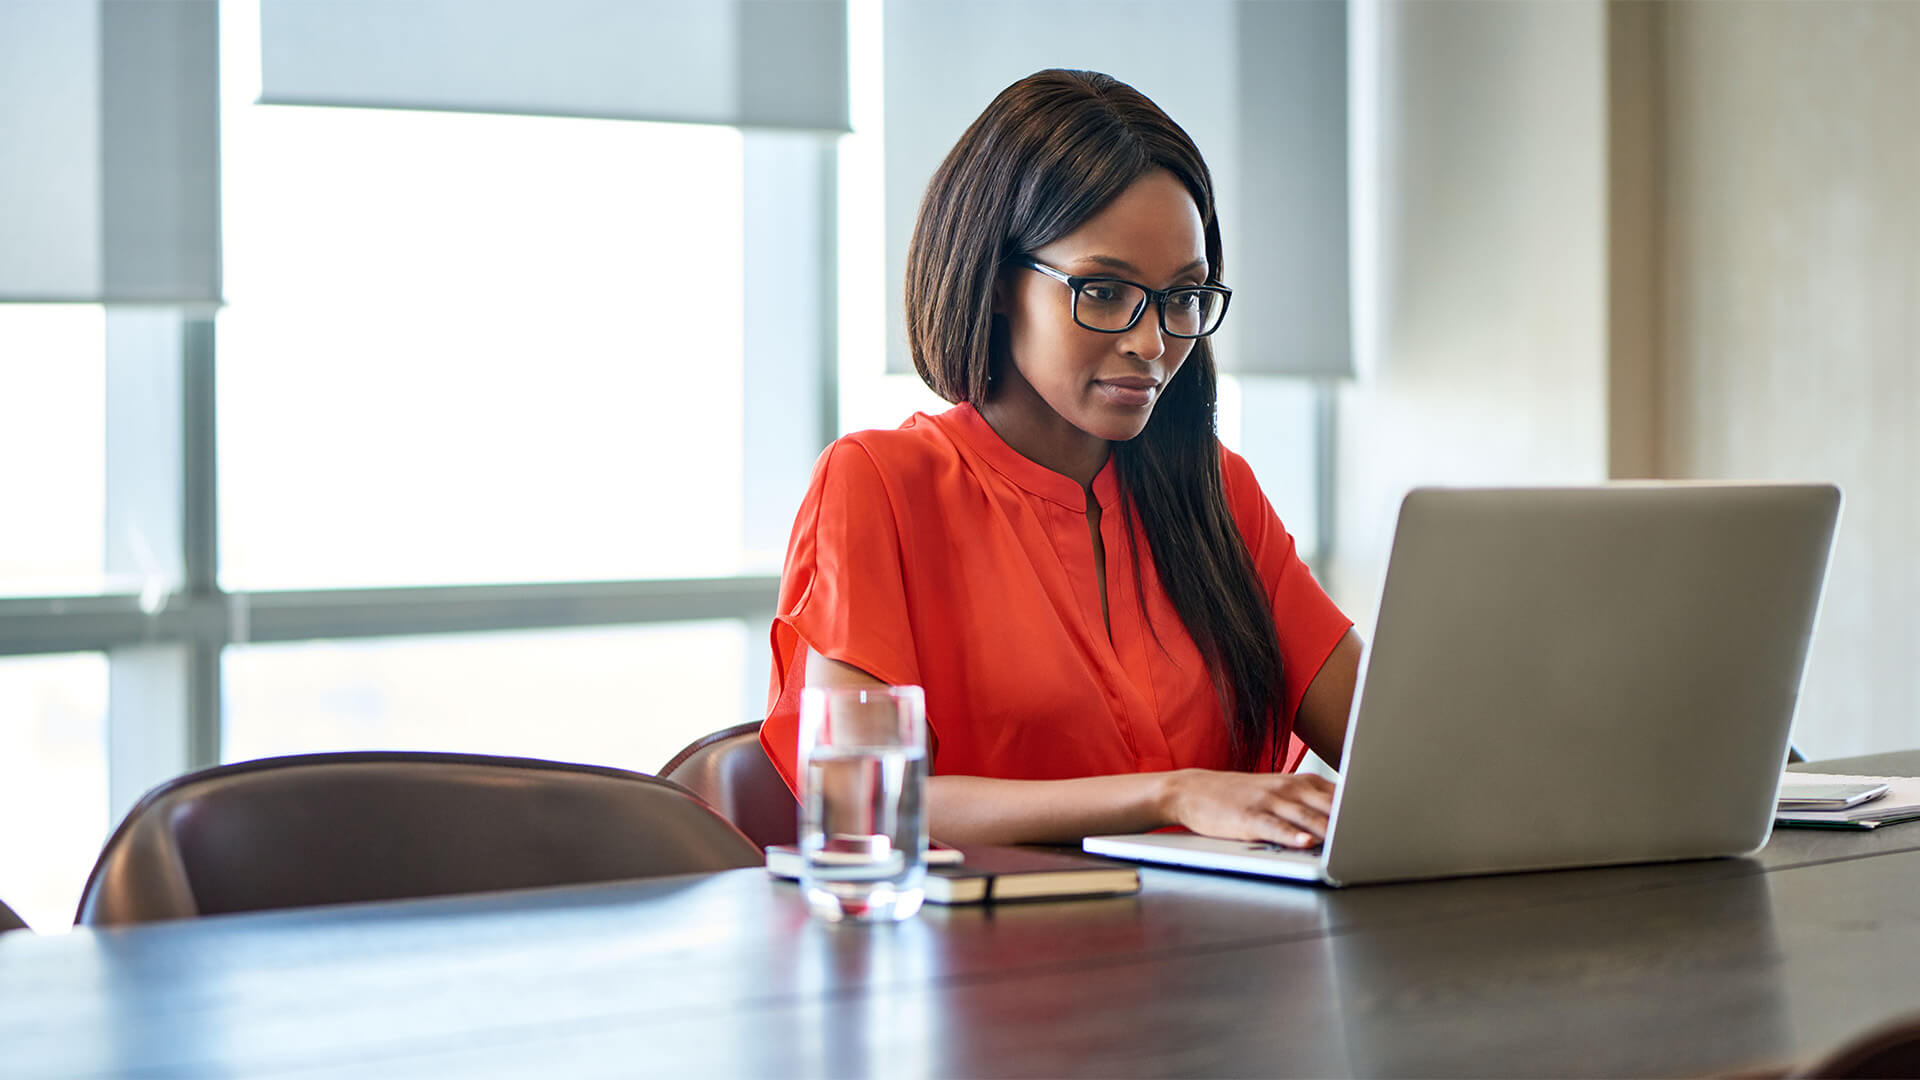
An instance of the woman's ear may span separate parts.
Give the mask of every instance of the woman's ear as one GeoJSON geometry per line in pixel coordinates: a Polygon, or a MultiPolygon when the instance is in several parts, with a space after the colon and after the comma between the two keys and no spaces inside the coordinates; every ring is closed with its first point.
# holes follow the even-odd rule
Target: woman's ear
{"type": "Polygon", "coordinates": [[[1009,287],[1008,276],[1003,272],[995,275],[992,293],[992,303],[991,314],[998,316],[1006,316],[1009,310],[1011,299],[1008,291],[1009,287]]]}

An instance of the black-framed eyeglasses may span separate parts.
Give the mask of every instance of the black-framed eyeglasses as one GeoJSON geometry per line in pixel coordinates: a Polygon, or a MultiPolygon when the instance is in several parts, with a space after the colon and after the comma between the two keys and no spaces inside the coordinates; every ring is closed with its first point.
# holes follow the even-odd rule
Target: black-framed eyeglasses
{"type": "Polygon", "coordinates": [[[1160,291],[1119,278],[1100,276],[1073,276],[1024,254],[1012,260],[1019,266],[1041,272],[1067,285],[1072,291],[1072,312],[1075,323],[1083,328],[1102,333],[1122,333],[1132,329],[1150,304],[1157,306],[1162,332],[1176,338],[1199,338],[1212,334],[1221,324],[1233,291],[1224,285],[1182,286],[1160,291]]]}

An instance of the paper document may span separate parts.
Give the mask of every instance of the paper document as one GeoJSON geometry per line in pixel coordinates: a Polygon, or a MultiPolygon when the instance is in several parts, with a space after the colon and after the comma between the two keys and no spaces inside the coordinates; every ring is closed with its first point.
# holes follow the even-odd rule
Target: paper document
{"type": "Polygon", "coordinates": [[[1790,799],[1796,785],[1847,783],[1887,783],[1889,787],[1887,794],[1848,809],[1830,811],[1776,810],[1775,822],[1779,825],[1872,829],[1880,825],[1920,818],[1920,777],[1899,777],[1844,775],[1817,773],[1786,773],[1783,778],[1778,798],[1790,799]]]}

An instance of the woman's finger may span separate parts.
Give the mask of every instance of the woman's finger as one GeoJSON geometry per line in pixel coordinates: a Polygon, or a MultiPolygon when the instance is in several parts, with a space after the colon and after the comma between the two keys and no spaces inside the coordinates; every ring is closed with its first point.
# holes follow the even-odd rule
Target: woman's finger
{"type": "Polygon", "coordinates": [[[1286,825],[1308,833],[1315,839],[1325,836],[1329,817],[1315,809],[1281,798],[1274,798],[1265,806],[1268,813],[1286,825]]]}
{"type": "Polygon", "coordinates": [[[1276,818],[1268,818],[1269,827],[1263,831],[1263,838],[1272,843],[1291,848],[1309,848],[1321,843],[1322,836],[1298,828],[1276,818]]]}
{"type": "Polygon", "coordinates": [[[1332,813],[1334,788],[1321,777],[1311,777],[1316,783],[1299,783],[1289,786],[1288,795],[1305,805],[1311,807],[1324,815],[1332,813]]]}

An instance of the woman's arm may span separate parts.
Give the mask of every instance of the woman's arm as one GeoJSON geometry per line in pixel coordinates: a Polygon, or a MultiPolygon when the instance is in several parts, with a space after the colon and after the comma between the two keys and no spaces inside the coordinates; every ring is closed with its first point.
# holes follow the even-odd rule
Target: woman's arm
{"type": "MultiPolygon", "coordinates": [[[[1319,776],[1245,773],[1190,769],[1171,772],[1129,774],[1046,781],[1013,780],[970,776],[935,776],[929,779],[929,829],[949,844],[1074,842],[1086,835],[1145,831],[1178,824],[1205,835],[1270,842],[1295,847],[1310,846],[1324,837],[1333,786],[1319,776]]],[[[863,670],[808,652],[805,681],[812,686],[884,686],[863,670]]],[[[1349,634],[1306,692],[1328,716],[1340,691],[1336,660],[1351,641],[1357,663],[1358,639],[1349,634]],[[1315,692],[1332,671],[1334,679],[1320,695],[1315,692]]],[[[1350,700],[1353,675],[1349,669],[1344,682],[1350,700]]],[[[1343,739],[1345,723],[1342,713],[1337,724],[1343,739]]],[[[1331,742],[1336,759],[1341,743],[1331,742]]],[[[1320,743],[1307,739],[1318,754],[1320,743]]]]}
{"type": "Polygon", "coordinates": [[[1267,774],[1187,769],[1180,771],[1099,776],[1060,780],[1014,780],[967,776],[936,776],[929,779],[929,830],[950,844],[1076,843],[1086,835],[1142,832],[1176,824],[1208,836],[1310,848],[1324,837],[1334,787],[1316,775],[1267,774]]]}
{"type": "Polygon", "coordinates": [[[1340,769],[1350,712],[1355,693],[1363,645],[1356,631],[1349,629],[1309,684],[1295,718],[1294,730],[1316,755],[1334,769],[1340,769]]]}

